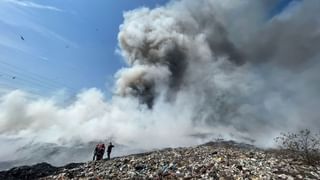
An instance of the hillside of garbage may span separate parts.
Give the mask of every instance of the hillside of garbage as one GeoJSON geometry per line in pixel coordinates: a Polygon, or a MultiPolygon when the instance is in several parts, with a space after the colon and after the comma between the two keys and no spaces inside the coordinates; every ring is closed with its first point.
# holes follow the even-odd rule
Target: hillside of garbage
{"type": "Polygon", "coordinates": [[[260,149],[248,144],[237,143],[232,141],[222,141],[220,142],[210,142],[202,145],[190,147],[168,148],[145,153],[129,155],[120,157],[113,158],[109,160],[92,161],[84,163],[72,163],[62,167],[54,167],[47,163],[43,163],[31,166],[25,166],[13,168],[7,171],[0,172],[0,179],[40,179],[44,180],[55,179],[147,179],[258,179],[320,179],[320,165],[308,165],[304,163],[302,157],[294,156],[282,151],[273,149],[260,149]]]}

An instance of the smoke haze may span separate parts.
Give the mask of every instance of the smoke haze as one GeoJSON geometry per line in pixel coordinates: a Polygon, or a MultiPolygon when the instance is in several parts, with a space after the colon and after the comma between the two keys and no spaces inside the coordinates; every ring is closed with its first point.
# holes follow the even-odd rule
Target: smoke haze
{"type": "MultiPolygon", "coordinates": [[[[2,96],[0,102],[0,143],[4,144],[8,141],[12,141],[28,143],[30,140],[38,142],[64,144],[78,142],[87,143],[100,140],[111,139],[117,143],[137,148],[148,149],[170,146],[192,145],[217,138],[222,138],[254,143],[259,146],[273,146],[273,138],[281,131],[291,131],[304,128],[318,131],[320,126],[319,116],[320,93],[320,21],[317,15],[320,11],[320,0],[294,1],[280,14],[271,17],[270,12],[275,5],[275,1],[260,1],[250,0],[242,1],[220,0],[176,0],[156,9],[140,8],[124,13],[124,20],[118,35],[119,47],[118,51],[128,65],[115,74],[114,96],[108,100],[100,90],[93,88],[79,93],[74,101],[64,106],[55,98],[35,98],[26,92],[16,90],[2,96]]],[[[9,152],[5,149],[0,149],[0,160],[10,160],[9,152]]],[[[24,143],[16,143],[17,147],[24,143]]]]}

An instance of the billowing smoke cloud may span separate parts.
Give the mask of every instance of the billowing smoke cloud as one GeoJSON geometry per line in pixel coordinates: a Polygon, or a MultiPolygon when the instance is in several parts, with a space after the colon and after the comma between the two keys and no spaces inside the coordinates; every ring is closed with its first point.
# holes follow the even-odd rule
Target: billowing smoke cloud
{"type": "Polygon", "coordinates": [[[119,82],[126,81],[126,86],[120,86],[120,92],[130,92],[141,99],[151,108],[157,95],[165,91],[169,101],[175,93],[181,91],[181,86],[185,85],[189,86],[187,76],[193,73],[193,69],[195,65],[217,61],[219,57],[224,57],[231,62],[235,64],[241,64],[243,61],[241,54],[229,39],[228,34],[224,26],[217,19],[213,8],[213,4],[209,1],[196,2],[186,1],[171,4],[166,7],[157,8],[152,10],[144,8],[128,12],[124,15],[125,20],[124,24],[120,26],[120,32],[118,36],[120,48],[124,57],[132,68],[130,68],[130,72],[139,71],[131,76],[122,76],[120,71],[119,82]],[[161,86],[160,92],[157,92],[157,84],[165,84],[165,87],[161,86]],[[194,10],[193,6],[199,6],[200,12],[194,10]],[[159,79],[158,73],[168,78],[159,79]],[[155,75],[146,71],[155,72],[159,72],[155,75]],[[142,73],[141,66],[144,66],[144,73],[142,73]]]}
{"type": "MultiPolygon", "coordinates": [[[[271,146],[273,139],[279,132],[304,128],[319,130],[320,83],[320,40],[320,23],[316,15],[320,10],[319,0],[294,1],[281,13],[273,16],[272,9],[275,5],[275,1],[196,0],[171,1],[165,6],[152,9],[142,8],[124,13],[124,22],[120,27],[119,38],[119,51],[129,65],[116,73],[114,90],[117,95],[108,100],[104,96],[98,89],[90,89],[78,94],[73,103],[63,106],[54,98],[42,99],[29,97],[28,93],[20,91],[13,91],[1,97],[0,106],[0,139],[6,140],[14,138],[31,139],[35,141],[62,144],[73,142],[87,142],[111,138],[118,143],[141,148],[152,148],[170,146],[190,145],[217,138],[233,139],[241,141],[255,141],[256,145],[271,146]]],[[[4,151],[0,153],[0,160],[9,153],[4,151]]]]}
{"type": "Polygon", "coordinates": [[[262,1],[258,2],[246,1],[239,2],[206,0],[194,1],[173,1],[164,7],[154,9],[142,8],[125,13],[125,22],[120,28],[120,32],[118,37],[120,49],[130,68],[118,73],[118,82],[127,81],[126,86],[121,86],[119,91],[137,97],[150,108],[159,101],[163,100],[174,104],[181,94],[187,94],[183,97],[186,104],[191,104],[192,117],[190,121],[196,126],[200,124],[215,128],[219,126],[235,128],[235,132],[247,133],[249,136],[262,137],[269,133],[290,128],[313,127],[319,114],[314,110],[311,117],[304,117],[303,111],[310,111],[310,104],[318,94],[314,92],[317,77],[319,52],[319,21],[312,15],[320,9],[320,3],[316,1],[294,1],[281,14],[271,17],[272,9],[275,5],[276,1],[262,1]],[[144,73],[134,76],[121,75],[129,71],[137,71],[141,66],[145,67],[144,73]],[[154,76],[154,66],[162,76],[154,76]],[[161,100],[156,99],[161,96],[161,100]]]}

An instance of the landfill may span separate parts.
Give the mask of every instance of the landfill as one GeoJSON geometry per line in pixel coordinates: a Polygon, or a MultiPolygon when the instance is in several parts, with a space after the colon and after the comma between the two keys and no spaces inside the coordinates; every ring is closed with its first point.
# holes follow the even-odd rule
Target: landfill
{"type": "Polygon", "coordinates": [[[70,169],[64,169],[56,174],[41,178],[42,180],[55,179],[88,179],[92,180],[97,179],[187,179],[215,179],[224,180],[231,179],[240,180],[249,179],[253,180],[268,179],[285,179],[289,180],[298,179],[320,179],[320,165],[315,165],[311,166],[304,163],[302,157],[289,155],[278,150],[264,150],[248,145],[236,143],[232,141],[226,142],[213,142],[194,147],[169,148],[152,152],[119,157],[109,160],[93,161],[82,164],[77,167],[70,169]]]}

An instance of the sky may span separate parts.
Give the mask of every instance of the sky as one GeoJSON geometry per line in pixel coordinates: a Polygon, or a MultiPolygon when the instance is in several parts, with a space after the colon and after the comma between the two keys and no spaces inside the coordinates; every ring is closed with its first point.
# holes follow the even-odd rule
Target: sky
{"type": "Polygon", "coordinates": [[[25,0],[20,1],[14,0],[0,0],[0,86],[3,92],[14,89],[20,89],[31,92],[37,95],[49,95],[58,91],[65,91],[63,93],[74,94],[84,89],[95,87],[101,89],[109,94],[115,72],[126,64],[116,52],[117,44],[117,36],[120,24],[123,22],[123,12],[136,8],[144,6],[149,7],[154,7],[165,3],[168,0],[145,0],[133,1],[119,0],[115,1],[95,0],[79,0],[75,1],[71,0],[43,0],[39,1],[25,0]]]}

